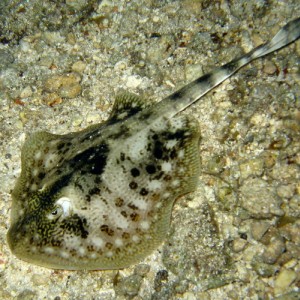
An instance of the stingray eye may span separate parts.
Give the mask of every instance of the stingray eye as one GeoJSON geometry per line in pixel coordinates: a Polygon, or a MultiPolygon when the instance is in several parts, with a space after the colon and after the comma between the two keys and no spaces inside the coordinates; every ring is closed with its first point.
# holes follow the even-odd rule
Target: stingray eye
{"type": "Polygon", "coordinates": [[[62,214],[62,208],[60,207],[56,207],[55,210],[54,209],[51,213],[52,216],[58,216],[62,214]]]}
{"type": "Polygon", "coordinates": [[[72,203],[70,198],[66,197],[62,197],[56,201],[56,205],[57,209],[59,207],[63,216],[63,217],[67,217],[71,214],[72,210],[72,203]]]}
{"type": "Polygon", "coordinates": [[[54,209],[49,213],[48,218],[52,220],[58,219],[58,218],[62,217],[64,218],[70,216],[70,215],[72,211],[72,204],[71,199],[66,197],[61,197],[63,198],[59,198],[55,203],[54,209]]]}
{"type": "Polygon", "coordinates": [[[48,219],[53,220],[57,219],[63,214],[63,210],[61,206],[60,205],[56,205],[52,211],[48,214],[48,219]]]}

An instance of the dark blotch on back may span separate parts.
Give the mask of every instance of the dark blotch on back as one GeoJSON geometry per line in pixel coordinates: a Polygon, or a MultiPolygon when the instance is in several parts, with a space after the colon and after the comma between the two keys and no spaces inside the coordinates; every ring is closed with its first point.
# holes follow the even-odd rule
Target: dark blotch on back
{"type": "Polygon", "coordinates": [[[42,172],[38,174],[38,178],[41,180],[45,178],[46,174],[42,172]]]}
{"type": "Polygon", "coordinates": [[[139,185],[135,182],[133,181],[129,183],[130,190],[131,189],[136,189],[138,186],[139,185]]]}
{"type": "Polygon", "coordinates": [[[101,191],[98,187],[93,187],[93,188],[89,190],[89,195],[99,195],[101,191]]]}
{"type": "Polygon", "coordinates": [[[101,175],[103,172],[105,165],[106,165],[107,157],[109,150],[108,145],[104,143],[103,143],[98,146],[89,148],[83,152],[75,156],[72,160],[66,162],[72,166],[72,167],[75,171],[81,169],[81,171],[84,171],[88,173],[101,175]]]}
{"type": "MultiPolygon", "coordinates": [[[[199,78],[198,78],[193,82],[198,83],[206,83],[211,84],[212,74],[210,73],[208,73],[204,75],[199,78]]],[[[225,69],[226,71],[228,70],[226,69],[225,69]]]]}
{"type": "Polygon", "coordinates": [[[156,141],[154,145],[153,154],[156,159],[162,159],[163,157],[163,143],[159,141],[156,141]]]}
{"type": "Polygon", "coordinates": [[[140,191],[140,195],[145,196],[148,194],[148,190],[147,190],[144,188],[143,187],[140,191]]]}
{"type": "Polygon", "coordinates": [[[146,170],[148,174],[154,174],[156,171],[156,167],[154,165],[150,164],[146,166],[146,170]]]}
{"type": "Polygon", "coordinates": [[[134,177],[138,177],[140,175],[140,171],[136,168],[132,168],[131,171],[131,175],[134,177]]]}
{"type": "Polygon", "coordinates": [[[169,99],[174,101],[178,100],[179,97],[180,99],[181,93],[182,92],[178,91],[176,92],[175,92],[167,98],[169,98],[169,99]]]}
{"type": "Polygon", "coordinates": [[[58,151],[64,148],[65,146],[65,144],[63,143],[61,143],[57,145],[57,149],[58,151]]]}
{"type": "Polygon", "coordinates": [[[134,115],[141,111],[142,109],[142,107],[138,106],[133,107],[131,106],[126,106],[126,107],[122,109],[127,112],[126,116],[123,118],[118,118],[119,116],[119,114],[115,114],[112,116],[110,118],[107,122],[108,125],[112,125],[122,121],[129,118],[134,115]]]}
{"type": "Polygon", "coordinates": [[[174,139],[179,141],[183,139],[184,139],[186,131],[187,130],[181,129],[173,133],[171,132],[167,132],[165,136],[167,140],[172,140],[174,139]]]}
{"type": "Polygon", "coordinates": [[[121,198],[117,198],[115,201],[115,205],[118,207],[119,207],[123,206],[124,202],[125,201],[121,198]]]}
{"type": "Polygon", "coordinates": [[[114,235],[114,230],[110,228],[109,227],[108,225],[104,224],[105,225],[101,225],[100,228],[101,231],[106,233],[107,235],[112,236],[114,235]]]}

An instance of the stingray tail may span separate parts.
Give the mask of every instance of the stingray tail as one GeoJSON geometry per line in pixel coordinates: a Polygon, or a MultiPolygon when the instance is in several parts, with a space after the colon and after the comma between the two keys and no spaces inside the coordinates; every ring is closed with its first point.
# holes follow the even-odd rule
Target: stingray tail
{"type": "Polygon", "coordinates": [[[200,77],[172,94],[159,103],[158,111],[164,112],[166,117],[170,118],[186,108],[198,100],[204,95],[225,80],[244,66],[256,59],[263,56],[280,49],[297,40],[300,36],[300,17],[288,23],[268,42],[256,48],[242,56],[218,68],[207,74],[200,77]]]}

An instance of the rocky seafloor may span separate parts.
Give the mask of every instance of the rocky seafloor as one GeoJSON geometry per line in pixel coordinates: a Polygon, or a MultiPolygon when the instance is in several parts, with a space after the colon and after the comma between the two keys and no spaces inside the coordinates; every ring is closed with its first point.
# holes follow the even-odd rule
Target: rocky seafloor
{"type": "Polygon", "coordinates": [[[43,268],[23,262],[12,255],[6,241],[11,203],[11,191],[20,172],[20,155],[25,136],[35,131],[45,130],[61,134],[79,130],[107,119],[118,91],[128,90],[156,102],[186,83],[262,43],[272,37],[284,24],[300,15],[300,1],[208,1],[204,0],[160,1],[145,0],[127,1],[68,0],[64,1],[14,0],[2,0],[0,4],[0,178],[0,299],[7,299],[186,299],[300,299],[300,86],[300,42],[252,63],[214,90],[185,112],[198,119],[202,137],[200,144],[202,171],[196,191],[178,200],[174,206],[170,232],[164,244],[142,262],[127,269],[110,271],[60,271],[43,268]]]}

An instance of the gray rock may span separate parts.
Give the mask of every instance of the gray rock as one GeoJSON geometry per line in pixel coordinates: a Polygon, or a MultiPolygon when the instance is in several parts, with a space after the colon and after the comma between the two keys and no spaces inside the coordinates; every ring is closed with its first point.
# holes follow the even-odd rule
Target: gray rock
{"type": "Polygon", "coordinates": [[[275,188],[269,186],[267,182],[259,178],[251,178],[246,180],[245,180],[243,184],[240,189],[241,195],[240,200],[241,200],[240,204],[244,209],[248,211],[251,216],[255,218],[269,218],[273,216],[282,216],[284,213],[280,206],[282,202],[277,195],[275,188]]]}

